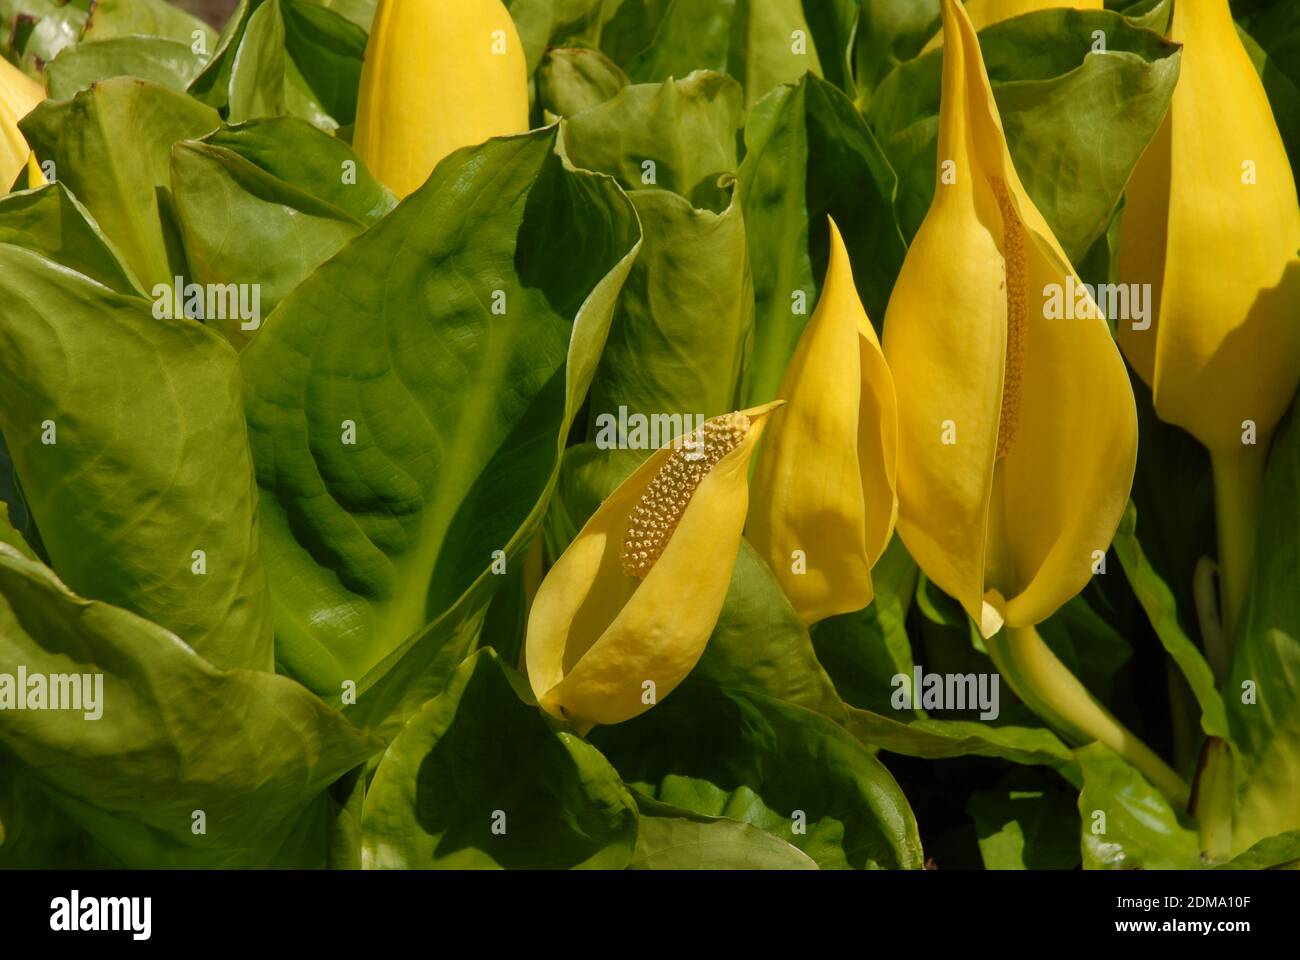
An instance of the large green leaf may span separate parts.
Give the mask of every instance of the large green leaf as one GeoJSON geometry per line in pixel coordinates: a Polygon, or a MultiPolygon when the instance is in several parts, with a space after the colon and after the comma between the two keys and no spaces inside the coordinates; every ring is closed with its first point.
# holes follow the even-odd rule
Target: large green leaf
{"type": "Polygon", "coordinates": [[[644,715],[626,723],[594,730],[590,738],[614,764],[630,786],[658,800],[705,815],[743,821],[757,826],[804,851],[823,868],[920,868],[923,859],[915,820],[902,792],[885,767],[841,727],[821,714],[767,697],[724,690],[692,679],[644,715]]]}
{"type": "Polygon", "coordinates": [[[659,82],[703,69],[728,73],[742,83],[746,104],[752,104],[777,85],[798,80],[805,72],[821,74],[821,61],[800,0],[727,0],[709,5],[690,0],[623,0],[601,30],[601,45],[636,82],[659,82]]]}
{"type": "Polygon", "coordinates": [[[441,693],[412,718],[386,751],[365,799],[363,818],[363,856],[367,868],[575,868],[618,869],[628,864],[637,838],[636,803],[607,761],[590,744],[555,723],[535,706],[524,680],[502,663],[493,650],[480,650],[464,662],[441,693]]]}
{"type": "MultiPolygon", "coordinates": [[[[302,120],[275,118],[223,129],[202,140],[179,143],[173,151],[172,182],[174,200],[192,281],[202,284],[255,284],[262,318],[267,316],[297,285],[396,201],[371,177],[346,145],[302,120]],[[258,164],[269,161],[271,170],[258,164]]],[[[209,321],[237,346],[242,346],[257,328],[254,322],[232,315],[209,321]]]]}
{"type": "Polygon", "coordinates": [[[309,0],[242,0],[227,24],[208,64],[189,89],[200,100],[224,111],[231,122],[290,114],[329,131],[353,122],[366,36],[364,30],[341,13],[309,0]]]}
{"type": "Polygon", "coordinates": [[[791,869],[797,870],[817,869],[816,862],[793,845],[749,823],[720,817],[710,817],[641,796],[636,797],[640,814],[636,848],[628,869],[658,870],[791,869]]]}
{"type": "Polygon", "coordinates": [[[263,546],[275,611],[278,658],[287,671],[321,694],[336,697],[346,679],[368,687],[382,675],[364,676],[389,656],[417,645],[425,625],[458,629],[501,581],[490,571],[498,550],[512,563],[540,521],[569,424],[588,386],[617,295],[638,242],[634,211],[611,180],[569,169],[553,151],[557,131],[552,127],[459,152],[444,161],[427,184],[304,281],[278,308],[242,354],[247,415],[261,496],[263,546]]]}
{"type": "Polygon", "coordinates": [[[732,185],[719,190],[719,176],[736,170],[735,131],[739,124],[739,89],[733,80],[716,74],[699,73],[680,81],[624,87],[613,99],[576,115],[564,125],[566,154],[579,166],[615,176],[629,189],[644,231],[644,247],[627,281],[593,387],[588,435],[596,437],[602,417],[649,416],[666,414],[710,417],[735,409],[752,325],[753,295],[742,212],[732,185]]]}
{"type": "Polygon", "coordinates": [[[124,36],[98,41],[84,42],[65,48],[46,69],[46,85],[52,99],[66,99],[95,82],[114,76],[131,76],[151,81],[180,92],[184,91],[202,68],[205,58],[194,52],[190,43],[159,37],[124,36]]]}
{"type": "MultiPolygon", "coordinates": [[[[980,33],[981,48],[1018,174],[1072,261],[1080,260],[1110,222],[1133,167],[1164,118],[1178,76],[1179,48],[1111,11],[1050,10],[994,24],[980,33]],[[1096,30],[1105,35],[1106,53],[1091,52],[1096,30]]],[[[869,119],[900,179],[898,209],[905,236],[912,237],[928,209],[934,189],[942,50],[936,50],[898,67],[875,93],[869,119]]]]}
{"type": "Polygon", "coordinates": [[[211,51],[216,40],[216,33],[202,21],[165,0],[95,0],[90,9],[90,15],[86,22],[82,39],[88,42],[128,36],[161,37],[184,42],[188,45],[201,43],[201,51],[211,51]]]}
{"type": "Polygon", "coordinates": [[[24,665],[27,675],[91,674],[99,718],[87,719],[85,709],[0,710],[0,741],[65,811],[121,862],[133,866],[322,866],[325,844],[313,842],[314,810],[329,784],[381,748],[296,683],[274,674],[243,669],[217,670],[165,629],[118,608],[76,597],[46,568],[0,544],[0,663],[24,665]]]}
{"type": "Polygon", "coordinates": [[[906,249],[892,210],[897,181],[877,142],[852,103],[832,85],[811,76],[796,85],[778,88],[755,106],[745,127],[746,154],[740,173],[756,300],[755,336],[746,403],[762,403],[775,397],[787,364],[814,306],[828,262],[830,235],[827,217],[833,217],[844,237],[853,267],[855,284],[871,319],[879,326],[906,249]]]}
{"type": "Polygon", "coordinates": [[[1100,743],[1092,743],[1075,751],[1083,777],[1083,788],[1077,801],[1082,827],[1082,855],[1084,869],[1196,869],[1202,865],[1199,841],[1195,830],[1139,772],[1100,743]]]}
{"type": "Polygon", "coordinates": [[[70,267],[118,293],[143,296],[145,292],[131,275],[111,241],[101,232],[81,203],[58,182],[30,190],[14,192],[0,198],[0,242],[23,247],[59,264],[70,267]]]}
{"type": "Polygon", "coordinates": [[[219,335],[190,320],[159,319],[145,299],[121,294],[26,249],[0,243],[0,299],[9,305],[0,317],[0,423],[43,540],[61,578],[82,595],[119,605],[168,627],[216,665],[270,669],[272,636],[266,580],[259,558],[256,495],[243,418],[237,357],[219,335]]]}
{"type": "Polygon", "coordinates": [[[1232,667],[1223,689],[1229,725],[1239,751],[1236,765],[1237,807],[1234,825],[1234,848],[1239,851],[1268,836],[1300,828],[1300,589],[1296,589],[1300,560],[1300,418],[1298,401],[1275,437],[1261,495],[1254,578],[1234,651],[1232,667]]]}
{"type": "Polygon", "coordinates": [[[175,276],[184,274],[184,261],[170,210],[170,153],[175,141],[202,136],[220,125],[218,114],[189,97],[148,81],[119,76],[101,82],[65,101],[45,101],[19,123],[24,135],[43,162],[54,160],[56,175],[88,209],[103,232],[117,246],[134,276],[151,291],[157,284],[171,285],[175,276]]]}
{"type": "Polygon", "coordinates": [[[712,210],[726,206],[726,196],[717,185],[721,174],[734,174],[738,167],[736,133],[742,122],[742,91],[735,81],[716,72],[701,72],[665,83],[641,83],[623,87],[614,97],[568,120],[563,128],[566,153],[575,164],[614,176],[628,190],[651,187],[674,192],[712,210]]]}

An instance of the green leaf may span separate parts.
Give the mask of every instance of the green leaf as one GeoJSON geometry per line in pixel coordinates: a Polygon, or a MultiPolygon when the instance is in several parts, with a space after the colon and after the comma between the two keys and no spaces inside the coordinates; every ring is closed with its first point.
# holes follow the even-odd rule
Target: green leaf
{"type": "Polygon", "coordinates": [[[525,682],[490,650],[481,650],[462,663],[443,692],[411,719],[385,753],[366,797],[363,818],[363,855],[366,868],[573,868],[618,869],[628,864],[637,839],[637,805],[610,765],[595,748],[574,734],[560,729],[535,706],[525,682]]]}
{"type": "Polygon", "coordinates": [[[285,96],[285,76],[287,60],[284,21],[280,13],[280,0],[265,0],[249,17],[239,42],[238,50],[231,68],[228,90],[227,117],[232,123],[259,117],[278,116],[284,112],[285,96]]]}
{"type": "MultiPolygon", "coordinates": [[[[1048,10],[995,24],[980,32],[981,48],[1018,175],[1072,261],[1079,261],[1108,226],[1134,166],[1165,115],[1178,75],[1179,47],[1109,11],[1048,10]],[[1094,30],[1106,34],[1107,52],[1090,53],[1094,30]]],[[[942,50],[936,50],[898,67],[875,93],[869,119],[900,179],[898,209],[905,236],[912,237],[928,209],[934,189],[942,50]]]]}
{"type": "Polygon", "coordinates": [[[621,725],[597,728],[590,736],[633,788],[660,801],[703,814],[748,822],[799,848],[824,868],[919,868],[923,861],[915,820],[903,794],[885,767],[840,726],[818,713],[771,698],[718,689],[693,678],[644,715],[621,725]]]}
{"type": "Polygon", "coordinates": [[[829,216],[834,218],[844,237],[853,268],[855,284],[871,319],[879,327],[906,248],[892,212],[897,181],[871,131],[848,99],[828,83],[809,76],[797,85],[778,88],[755,106],[745,128],[746,155],[740,175],[756,298],[755,337],[746,403],[755,404],[774,398],[789,360],[815,304],[829,257],[829,216]],[[795,291],[803,295],[802,309],[796,312],[795,291]]]}
{"type": "MultiPolygon", "coordinates": [[[[900,674],[912,677],[915,664],[911,644],[905,626],[907,611],[918,577],[918,569],[898,537],[894,537],[872,572],[874,599],[864,610],[825,619],[813,627],[811,632],[817,658],[829,674],[841,696],[853,706],[887,714],[892,708],[893,678],[900,674]]],[[[919,704],[915,704],[911,714],[920,715],[919,704]]]]}
{"type": "Polygon", "coordinates": [[[1045,776],[1029,768],[1011,770],[994,788],[973,792],[965,808],[975,822],[981,855],[986,869],[1071,869],[1080,863],[1079,833],[1074,792],[1057,778],[1045,776]]]}
{"type": "MultiPolygon", "coordinates": [[[[336,126],[354,123],[362,67],[367,39],[365,31],[340,14],[304,0],[281,0],[286,51],[292,67],[304,82],[306,91],[336,126]]],[[[292,77],[285,82],[297,82],[292,77]]]]}
{"type": "Polygon", "coordinates": [[[1300,830],[1293,830],[1275,836],[1262,839],[1227,863],[1216,865],[1216,869],[1249,869],[1294,868],[1300,861],[1300,830]]]}
{"type": "Polygon", "coordinates": [[[629,191],[644,231],[644,247],[627,281],[592,390],[589,437],[615,439],[616,426],[629,416],[671,415],[677,417],[710,417],[736,409],[752,320],[752,289],[743,218],[734,187],[718,178],[736,167],[735,131],[740,121],[739,89],[733,80],[716,74],[697,73],[681,81],[626,87],[611,100],[579,114],[564,124],[566,154],[578,166],[616,176],[629,191]]]}
{"type": "Polygon", "coordinates": [[[519,33],[524,50],[529,74],[537,69],[547,49],[580,41],[594,46],[600,36],[602,19],[607,0],[504,0],[519,33]]]}
{"type": "Polygon", "coordinates": [[[1070,749],[1053,733],[1044,727],[1027,727],[1010,724],[999,726],[984,721],[920,719],[897,720],[887,715],[857,708],[847,708],[846,728],[865,743],[899,754],[930,759],[941,759],[969,755],[1004,758],[1022,764],[1055,766],[1068,779],[1075,779],[1070,749]]]}
{"type": "Polygon", "coordinates": [[[332,10],[354,23],[364,31],[369,31],[376,11],[377,0],[309,0],[313,3],[321,7],[332,10]]]}
{"type": "Polygon", "coordinates": [[[870,0],[860,4],[860,15],[854,37],[855,76],[859,105],[864,108],[871,102],[875,91],[895,67],[916,57],[927,42],[941,28],[940,0],[870,0]]]}
{"type": "Polygon", "coordinates": [[[272,640],[269,600],[258,550],[256,496],[242,415],[237,359],[218,335],[191,321],[158,319],[145,299],[118,294],[26,249],[0,243],[0,299],[9,304],[0,321],[0,423],[45,546],[61,578],[82,595],[115,604],[165,625],[216,665],[271,668],[272,640]]]}
{"type": "Polygon", "coordinates": [[[1300,592],[1296,588],[1296,571],[1300,569],[1300,417],[1297,403],[1275,437],[1261,492],[1254,577],[1233,653],[1232,667],[1223,688],[1228,720],[1236,747],[1237,808],[1234,823],[1234,846],[1238,851],[1274,834],[1300,829],[1300,810],[1295,799],[1300,795],[1300,592]]]}
{"type": "Polygon", "coordinates": [[[621,69],[598,50],[581,47],[550,48],[543,57],[537,76],[539,102],[551,115],[569,117],[587,108],[606,102],[617,94],[629,81],[621,69]]]}
{"type": "Polygon", "coordinates": [[[300,284],[243,352],[246,408],[258,477],[263,548],[276,616],[277,655],[285,670],[323,695],[337,698],[345,679],[364,690],[399,664],[387,659],[381,674],[366,675],[386,659],[426,646],[440,647],[450,633],[458,633],[500,583],[489,571],[496,551],[518,557],[540,522],[574,413],[587,390],[615,300],[639,241],[633,208],[610,180],[566,168],[554,151],[555,127],[453,153],[425,186],[300,284]]]}
{"type": "Polygon", "coordinates": [[[778,85],[798,82],[806,73],[819,78],[822,74],[822,64],[800,0],[736,0],[732,24],[731,48],[728,59],[728,72],[740,82],[746,91],[746,107],[751,106],[778,85]]]}
{"type": "Polygon", "coordinates": [[[131,76],[150,81],[183,93],[202,68],[206,59],[195,53],[187,42],[156,37],[124,36],[98,41],[84,42],[65,48],[46,68],[46,84],[51,99],[67,99],[96,82],[113,76],[131,76]]]}
{"type": "Polygon", "coordinates": [[[1163,795],[1146,781],[1140,773],[1100,743],[1092,743],[1075,751],[1083,777],[1083,787],[1077,802],[1082,825],[1082,854],[1084,869],[1196,869],[1202,866],[1199,841],[1195,831],[1169,804],[1163,795]]]}
{"type": "Polygon", "coordinates": [[[659,82],[703,69],[728,73],[741,83],[747,107],[779,84],[796,81],[806,72],[821,74],[821,62],[800,0],[730,0],[726,3],[702,5],[691,0],[625,0],[602,28],[601,45],[637,83],[659,82]],[[796,44],[796,31],[802,34],[802,45],[796,44]]]}
{"type": "Polygon", "coordinates": [[[719,817],[708,817],[637,795],[640,816],[635,853],[628,869],[665,870],[737,870],[770,869],[818,870],[816,862],[796,847],[765,831],[748,823],[719,817]]]}
{"type": "Polygon", "coordinates": [[[0,747],[0,869],[105,868],[120,868],[121,864],[73,820],[55,806],[53,798],[40,786],[35,777],[0,747]]]}
{"type": "Polygon", "coordinates": [[[73,595],[49,570],[0,545],[0,663],[24,665],[27,676],[62,674],[103,675],[94,710],[0,710],[0,742],[31,772],[45,792],[126,866],[193,867],[321,866],[323,845],[304,841],[303,826],[328,785],[381,747],[292,681],[274,674],[242,669],[217,670],[163,628],[120,609],[73,595]],[[193,830],[195,811],[204,812],[206,833],[193,830]]]}
{"type": "Polygon", "coordinates": [[[46,100],[20,122],[21,130],[42,161],[55,161],[56,175],[86,207],[104,234],[111,239],[135,277],[150,290],[157,284],[172,284],[174,276],[183,274],[183,258],[170,211],[170,152],[175,141],[203,136],[220,125],[219,115],[193,99],[149,81],[121,77],[107,79],[65,101],[46,100]]]}
{"type": "Polygon", "coordinates": [[[201,37],[204,50],[210,50],[218,37],[203,21],[163,0],[94,0],[84,31],[82,41],[96,41],[129,36],[161,37],[181,41],[190,46],[201,37]]]}
{"type": "Polygon", "coordinates": [[[397,205],[397,198],[364,168],[348,145],[302,121],[292,118],[269,118],[220,128],[204,138],[204,143],[234,152],[285,184],[318,198],[367,225],[373,224],[397,205]]]}
{"type": "Polygon", "coordinates": [[[16,192],[0,198],[0,242],[23,247],[59,264],[71,268],[121,294],[143,296],[145,292],[131,275],[111,241],[102,233],[81,204],[62,184],[57,182],[34,189],[16,192]]]}
{"type": "Polygon", "coordinates": [[[355,209],[393,204],[393,198],[366,172],[347,146],[305,122],[290,118],[275,118],[219,131],[203,140],[178,143],[172,154],[172,181],[175,205],[192,281],[205,285],[246,284],[258,292],[256,318],[227,309],[207,321],[240,348],[270,313],[300,282],[366,228],[355,209]],[[345,163],[353,163],[356,185],[343,185],[345,163]],[[266,170],[256,162],[268,157],[276,172],[266,170]],[[354,208],[352,212],[335,204],[334,200],[354,208]]]}
{"type": "Polygon", "coordinates": [[[743,92],[735,81],[718,73],[698,72],[679,80],[624,86],[613,98],[567,120],[563,127],[566,155],[579,166],[614,176],[628,191],[648,187],[674,192],[714,211],[727,205],[727,197],[718,186],[719,176],[737,171],[736,132],[741,126],[743,92]]]}
{"type": "Polygon", "coordinates": [[[1113,542],[1113,548],[1120,559],[1125,575],[1166,651],[1188,681],[1201,711],[1201,726],[1206,735],[1219,737],[1231,743],[1233,739],[1225,710],[1225,703],[1216,686],[1212,671],[1201,652],[1182,630],[1173,594],[1146,559],[1136,534],[1137,509],[1130,503],[1113,542]]]}

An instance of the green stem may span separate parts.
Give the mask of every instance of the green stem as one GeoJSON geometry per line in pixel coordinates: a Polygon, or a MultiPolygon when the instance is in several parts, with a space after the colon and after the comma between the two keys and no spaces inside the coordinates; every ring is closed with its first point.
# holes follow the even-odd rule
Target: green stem
{"type": "Polygon", "coordinates": [[[999,670],[1022,700],[1067,738],[1077,743],[1099,741],[1137,768],[1180,809],[1186,806],[1189,792],[1188,786],[1176,772],[1119,721],[1095,698],[1045,644],[1035,628],[1005,628],[984,642],[999,670]]]}
{"type": "Polygon", "coordinates": [[[1197,823],[1201,849],[1211,861],[1230,860],[1232,853],[1234,779],[1231,749],[1225,741],[1216,737],[1208,737],[1203,748],[1189,810],[1197,823]]]}
{"type": "Polygon", "coordinates": [[[1259,443],[1244,446],[1230,454],[1211,452],[1214,483],[1219,559],[1221,610],[1220,624],[1224,640],[1223,649],[1216,654],[1221,662],[1211,664],[1220,680],[1227,673],[1234,639],[1240,626],[1240,620],[1252,575],[1260,493],[1266,459],[1267,441],[1261,437],[1259,443]]]}

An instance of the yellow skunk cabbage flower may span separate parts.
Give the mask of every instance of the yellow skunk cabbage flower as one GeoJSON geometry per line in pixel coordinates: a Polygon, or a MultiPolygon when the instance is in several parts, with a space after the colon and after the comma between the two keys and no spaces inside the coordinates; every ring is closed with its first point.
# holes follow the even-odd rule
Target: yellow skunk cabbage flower
{"type": "Polygon", "coordinates": [[[399,196],[407,196],[423,184],[443,157],[460,148],[528,129],[528,80],[524,52],[513,21],[500,0],[380,0],[366,51],[359,94],[353,148],[372,173],[399,196]]]}
{"type": "Polygon", "coordinates": [[[8,191],[25,165],[29,163],[31,151],[18,126],[18,122],[46,98],[42,85],[0,56],[0,191],[8,191]]]}
{"type": "Polygon", "coordinates": [[[1136,465],[1136,408],[1124,364],[1106,323],[1019,179],[1011,160],[973,26],[960,4],[944,0],[945,45],[938,153],[940,168],[933,202],[906,257],[886,312],[884,351],[896,381],[899,415],[899,533],[928,577],[961,603],[987,637],[1004,625],[1029,626],[1042,622],[1088,583],[1097,556],[1107,549],[1125,509],[1136,465]]]}
{"type": "MultiPolygon", "coordinates": [[[[1174,5],[1171,38],[1183,45],[1179,80],[1166,119],[1133,173],[1121,222],[1120,280],[1152,285],[1153,321],[1144,329],[1120,322],[1117,335],[1128,359],[1152,391],[1158,416],[1189,431],[1210,449],[1214,468],[1225,639],[1231,639],[1251,575],[1258,496],[1268,441],[1300,382],[1300,213],[1294,176],[1265,91],[1237,34],[1227,0],[1181,0],[1174,5]]],[[[1228,650],[1207,651],[1218,674],[1226,671],[1228,650]]]]}
{"type": "Polygon", "coordinates": [[[1156,408],[1161,418],[1184,427],[1215,453],[1241,452],[1243,421],[1252,420],[1260,435],[1270,435],[1300,383],[1300,208],[1293,174],[1264,89],[1235,29],[1227,0],[1175,3],[1170,37],[1183,45],[1179,80],[1166,119],[1132,175],[1121,225],[1120,280],[1153,284],[1154,322],[1145,330],[1124,322],[1117,327],[1120,343],[1137,372],[1153,388],[1156,408]]]}
{"type": "Polygon", "coordinates": [[[1177,804],[1186,802],[1188,787],[1168,765],[1122,726],[1054,655],[1034,628],[1084,587],[1110,543],[1125,509],[1136,464],[1136,409],[1130,382],[1108,326],[1021,183],[1011,160],[972,22],[957,0],[942,0],[945,40],[935,199],[908,252],[886,312],[884,352],[895,378],[899,411],[898,532],[923,571],[963,606],[984,634],[989,652],[1002,675],[1029,706],[1076,743],[1098,740],[1130,761],[1177,804]]]}
{"type": "Polygon", "coordinates": [[[526,666],[531,686],[542,708],[584,733],[594,725],[619,723],[641,714],[673,690],[697,664],[720,614],[737,556],[748,503],[748,473],[751,454],[777,402],[708,420],[700,429],[658,450],[605,500],[547,574],[533,600],[526,633],[526,666]]]}
{"type": "Polygon", "coordinates": [[[747,536],[769,565],[806,626],[833,615],[863,609],[873,598],[871,569],[889,543],[896,516],[897,411],[892,376],[854,284],[851,265],[840,232],[832,220],[830,258],[819,302],[803,333],[778,391],[787,405],[775,412],[758,456],[747,536]]]}
{"type": "MultiPolygon", "coordinates": [[[[990,25],[1022,15],[1051,9],[1066,8],[1081,10],[1102,10],[1105,0],[969,0],[964,6],[975,29],[979,31],[990,25]]],[[[938,48],[944,43],[942,30],[927,42],[921,53],[938,48]]]]}

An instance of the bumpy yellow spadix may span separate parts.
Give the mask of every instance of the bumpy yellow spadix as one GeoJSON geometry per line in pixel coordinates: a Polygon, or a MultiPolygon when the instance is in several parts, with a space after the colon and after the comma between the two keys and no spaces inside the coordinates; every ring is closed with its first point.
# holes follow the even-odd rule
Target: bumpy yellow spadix
{"type": "Polygon", "coordinates": [[[380,0],[365,56],[352,146],[371,172],[399,196],[407,196],[425,182],[439,161],[459,148],[528,129],[528,80],[524,54],[514,23],[500,0],[380,0]]]}
{"type": "Polygon", "coordinates": [[[1154,322],[1145,330],[1121,320],[1117,335],[1128,359],[1153,391],[1157,415],[1188,430],[1217,455],[1241,453],[1244,421],[1254,422],[1259,444],[1265,444],[1295,392],[1300,374],[1300,213],[1293,174],[1263,86],[1237,34],[1227,0],[1178,0],[1174,6],[1170,37],[1183,45],[1179,80],[1165,121],[1140,161],[1129,184],[1121,228],[1120,271],[1122,282],[1152,284],[1154,322]]]}
{"type": "Polygon", "coordinates": [[[899,410],[898,530],[906,546],[930,579],[959,601],[988,637],[1003,625],[1030,626],[1044,620],[1088,582],[1098,551],[1106,551],[1126,505],[1136,461],[1136,410],[1127,375],[1104,318],[1081,290],[1072,266],[1025,190],[1013,166],[972,23],[956,0],[943,0],[945,40],[935,199],[905,259],[887,310],[883,348],[895,380],[899,410]],[[1070,319],[1051,319],[1063,297],[1071,301],[1070,319]]]}
{"type": "MultiPolygon", "coordinates": [[[[1067,8],[1082,10],[1103,10],[1104,0],[968,0],[965,9],[976,31],[983,30],[986,26],[1026,14],[1052,9],[1067,8]]],[[[942,45],[944,35],[942,29],[927,43],[922,52],[927,52],[942,45]]]]}
{"type": "Polygon", "coordinates": [[[751,456],[770,412],[781,404],[777,402],[708,420],[701,429],[658,450],[605,500],[544,578],[530,610],[526,639],[527,670],[532,688],[542,708],[585,733],[593,725],[618,723],[641,714],[673,690],[694,669],[718,620],[737,556],[748,504],[748,473],[751,456]]]}
{"type": "Polygon", "coordinates": [[[832,220],[829,264],[818,304],[803,333],[777,393],[787,404],[774,413],[758,456],[746,535],[773,571],[804,624],[865,607],[873,597],[871,570],[892,536],[896,513],[897,412],[893,382],[875,333],[855,288],[851,265],[840,232],[832,220]]]}
{"type": "Polygon", "coordinates": [[[7,191],[31,156],[30,148],[18,127],[18,122],[46,98],[43,86],[0,56],[0,191],[7,191]]]}

